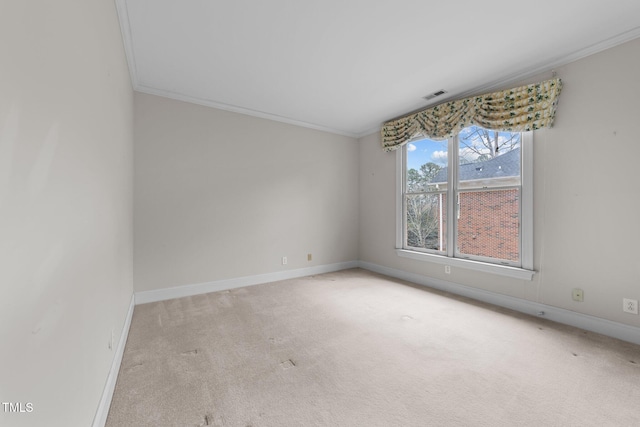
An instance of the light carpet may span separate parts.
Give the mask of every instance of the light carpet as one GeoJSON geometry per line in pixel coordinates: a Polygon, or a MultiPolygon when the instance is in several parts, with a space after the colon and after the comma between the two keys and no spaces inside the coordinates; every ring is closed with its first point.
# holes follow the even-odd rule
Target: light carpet
{"type": "Polygon", "coordinates": [[[355,269],[136,306],[106,426],[469,426],[640,426],[640,346],[417,286],[359,269],[355,269]]]}

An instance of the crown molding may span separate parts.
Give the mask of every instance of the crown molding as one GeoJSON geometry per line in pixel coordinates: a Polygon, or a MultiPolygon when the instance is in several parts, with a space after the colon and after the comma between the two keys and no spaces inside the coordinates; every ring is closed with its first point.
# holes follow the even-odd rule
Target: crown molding
{"type": "MultiPolygon", "coordinates": [[[[394,120],[447,102],[497,90],[541,74],[551,72],[555,69],[628,42],[640,37],[640,26],[639,26],[606,39],[574,52],[556,57],[555,59],[534,66],[530,66],[517,72],[502,76],[484,84],[465,91],[455,92],[448,93],[446,97],[438,98],[437,101],[429,103],[419,109],[413,110],[391,118],[384,121],[394,120]]],[[[382,123],[379,127],[362,132],[359,137],[365,136],[381,129],[382,123]]]]}
{"type": "Polygon", "coordinates": [[[353,138],[358,138],[357,134],[333,128],[302,121],[286,117],[233,105],[218,102],[211,100],[183,94],[178,92],[168,91],[138,83],[134,85],[134,90],[138,92],[172,99],[222,110],[287,124],[329,133],[336,134],[353,138]]]}
{"type": "Polygon", "coordinates": [[[137,85],[137,69],[135,57],[133,50],[133,39],[126,0],[115,0],[116,9],[120,26],[124,49],[127,62],[132,86],[134,90],[137,85]]]}
{"type": "MultiPolygon", "coordinates": [[[[116,7],[133,89],[140,92],[173,99],[269,120],[358,139],[379,131],[382,125],[357,132],[352,132],[307,122],[279,115],[215,101],[210,99],[196,97],[182,93],[163,90],[140,82],[134,52],[134,45],[127,5],[127,0],[115,0],[116,7]]],[[[465,91],[454,93],[448,93],[446,98],[438,98],[438,102],[425,105],[417,110],[408,112],[402,115],[410,114],[450,100],[467,97],[472,95],[490,91],[552,70],[640,37],[640,26],[618,34],[579,50],[557,57],[553,60],[527,68],[518,72],[502,76],[485,84],[465,91]]]]}

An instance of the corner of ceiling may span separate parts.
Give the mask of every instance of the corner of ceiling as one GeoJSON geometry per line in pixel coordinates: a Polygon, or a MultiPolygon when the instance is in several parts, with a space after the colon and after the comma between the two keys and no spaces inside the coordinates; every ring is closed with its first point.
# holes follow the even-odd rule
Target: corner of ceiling
{"type": "MultiPolygon", "coordinates": [[[[282,116],[267,112],[257,111],[238,106],[221,103],[213,100],[200,98],[180,93],[172,92],[142,84],[139,80],[134,51],[133,37],[128,13],[127,0],[114,0],[119,20],[124,48],[129,70],[132,87],[134,91],[165,97],[256,117],[290,124],[298,126],[359,139],[378,131],[381,126],[358,132],[352,132],[306,122],[282,116]]],[[[482,91],[491,90],[503,85],[534,76],[624,43],[640,37],[640,27],[635,27],[587,47],[557,58],[553,61],[507,76],[502,76],[499,80],[493,81],[464,93],[450,94],[448,98],[441,100],[444,102],[454,97],[468,96],[482,91]]]]}
{"type": "Polygon", "coordinates": [[[128,12],[127,4],[126,0],[115,0],[116,9],[120,25],[123,45],[128,65],[131,82],[133,90],[138,90],[139,85],[137,75],[137,71],[134,53],[133,52],[133,46],[132,35],[128,12]]]}

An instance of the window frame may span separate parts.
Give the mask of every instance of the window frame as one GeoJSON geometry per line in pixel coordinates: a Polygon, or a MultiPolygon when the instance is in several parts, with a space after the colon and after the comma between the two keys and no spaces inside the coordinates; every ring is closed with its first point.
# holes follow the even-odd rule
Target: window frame
{"type": "Polygon", "coordinates": [[[411,249],[405,247],[406,235],[404,215],[405,207],[406,172],[407,144],[396,151],[396,252],[398,256],[417,260],[445,265],[445,272],[450,270],[446,266],[474,270],[524,280],[532,280],[534,274],[533,265],[533,131],[522,132],[521,148],[520,225],[520,265],[506,265],[501,263],[456,256],[455,231],[455,196],[459,190],[457,180],[459,136],[447,139],[448,147],[448,154],[447,217],[447,242],[446,254],[422,251],[411,249]]]}

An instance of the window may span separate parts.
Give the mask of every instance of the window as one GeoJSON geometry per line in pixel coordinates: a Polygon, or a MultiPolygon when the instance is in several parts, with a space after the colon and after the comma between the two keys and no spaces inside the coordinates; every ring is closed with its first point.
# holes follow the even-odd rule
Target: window
{"type": "Polygon", "coordinates": [[[447,140],[414,139],[398,150],[399,182],[398,248],[400,255],[530,279],[532,267],[532,159],[531,146],[532,132],[499,132],[472,126],[464,129],[456,136],[447,140]]]}

